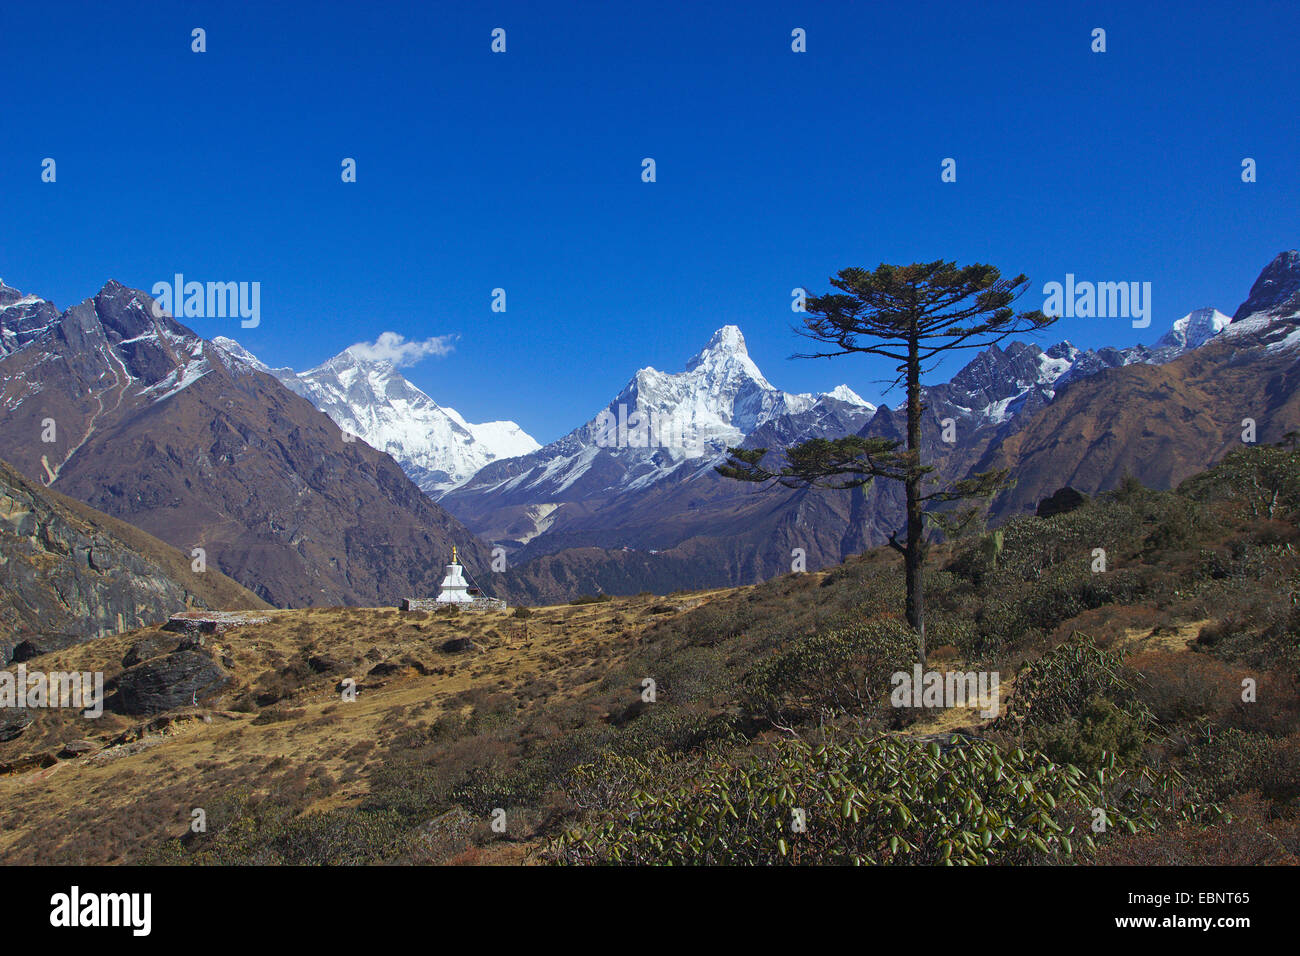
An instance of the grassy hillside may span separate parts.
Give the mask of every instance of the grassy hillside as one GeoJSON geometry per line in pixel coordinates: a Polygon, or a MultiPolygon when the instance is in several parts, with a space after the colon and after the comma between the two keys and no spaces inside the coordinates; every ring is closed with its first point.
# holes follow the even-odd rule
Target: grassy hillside
{"type": "MultiPolygon", "coordinates": [[[[881,548],[825,573],[792,575],[751,588],[628,598],[474,617],[347,609],[269,612],[269,622],[210,637],[206,649],[231,675],[218,697],[148,719],[106,714],[96,725],[67,713],[45,712],[19,737],[0,746],[0,857],[7,862],[469,862],[1280,863],[1300,858],[1300,560],[1300,455],[1266,447],[1238,453],[1173,492],[1150,492],[1129,481],[1118,492],[1053,518],[1017,517],[1001,531],[937,547],[928,576],[930,668],[1000,673],[1000,712],[890,706],[890,674],[912,668],[897,556],[881,548]],[[350,676],[361,688],[354,704],[341,700],[340,683],[350,676]],[[206,811],[206,833],[187,832],[194,808],[206,811]],[[78,757],[61,748],[75,737],[89,740],[78,757]]],[[[111,680],[131,645],[162,636],[141,630],[38,658],[45,669],[103,668],[111,680]]]]}

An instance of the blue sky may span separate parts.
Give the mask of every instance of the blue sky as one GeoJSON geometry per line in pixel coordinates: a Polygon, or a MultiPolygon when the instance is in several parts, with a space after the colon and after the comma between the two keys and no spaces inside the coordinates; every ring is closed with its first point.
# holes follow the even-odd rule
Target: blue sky
{"type": "Polygon", "coordinates": [[[414,383],[475,421],[512,417],[544,443],[591,417],[644,364],[676,372],[720,324],[738,323],[767,378],[790,391],[826,390],[844,381],[875,402],[886,370],[869,360],[786,361],[806,344],[791,333],[790,289],[822,290],[842,266],[938,259],[987,262],[1034,280],[1025,308],[1042,305],[1041,285],[1071,272],[1081,279],[1152,282],[1154,320],[1146,332],[1121,319],[1064,319],[1039,340],[1093,346],[1154,340],[1172,320],[1201,305],[1233,312],[1268,259],[1300,244],[1300,136],[1295,3],[779,3],[602,3],[352,4],[6,4],[0,7],[0,86],[5,92],[0,168],[0,277],[65,307],[92,294],[110,277],[144,290],[169,277],[262,282],[262,326],[241,331],[237,320],[191,319],[201,335],[232,335],[269,363],[302,369],[390,329],[412,339],[456,334],[456,350],[406,370],[414,383]],[[358,182],[340,182],[342,157],[358,160],[358,182]],[[492,28],[507,29],[507,53],[489,52],[492,28]],[[1107,53],[1090,52],[1092,28],[1107,29],[1107,53]],[[40,182],[42,158],[57,159],[57,183],[40,182]],[[207,30],[207,53],[191,53],[191,28],[207,30]],[[943,158],[957,159],[957,183],[939,181],[943,158]],[[1258,183],[1241,183],[1240,162],[1257,160],[1258,183]],[[641,182],[642,157],[657,160],[657,183],[641,182]],[[808,53],[790,51],[793,28],[806,29],[808,53]],[[490,311],[493,288],[506,288],[508,312],[490,311]]]}

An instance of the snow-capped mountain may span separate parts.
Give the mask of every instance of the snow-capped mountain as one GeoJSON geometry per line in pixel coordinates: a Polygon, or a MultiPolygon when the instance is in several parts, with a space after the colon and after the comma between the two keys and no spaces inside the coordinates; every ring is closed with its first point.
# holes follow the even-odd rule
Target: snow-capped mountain
{"type": "MultiPolygon", "coordinates": [[[[708,530],[699,523],[720,520],[712,510],[719,499],[712,470],[729,446],[786,447],[808,438],[863,434],[902,437],[900,410],[873,406],[844,385],[824,394],[791,394],[773,387],[750,358],[740,329],[729,325],[718,330],[681,373],[642,368],[601,414],[559,440],[531,454],[489,466],[439,500],[483,536],[525,547],[525,558],[561,547],[611,543],[611,528],[643,543],[654,540],[656,519],[661,530],[675,525],[684,536],[708,530]]],[[[1021,428],[1070,384],[1128,364],[1164,364],[1215,339],[1233,321],[1217,310],[1202,308],[1176,321],[1155,345],[1081,350],[1066,340],[1046,348],[1017,340],[983,349],[947,382],[927,387],[924,400],[934,423],[955,419],[960,436],[956,454],[970,456],[1021,428]]]]}
{"type": "Polygon", "coordinates": [[[603,411],[580,428],[528,456],[475,478],[477,489],[528,490],[560,494],[570,490],[593,469],[601,455],[619,461],[617,481],[591,490],[608,492],[647,487],[680,468],[708,467],[714,457],[759,427],[782,416],[805,414],[821,403],[842,403],[868,415],[876,409],[843,384],[832,392],[818,395],[787,393],[772,386],[749,356],[741,329],[730,324],[717,330],[702,350],[689,360],[683,372],[671,373],[643,367],[603,411]]]}
{"type": "Polygon", "coordinates": [[[727,325],[717,330],[703,349],[688,361],[684,372],[668,373],[649,367],[641,369],[606,409],[585,427],[597,446],[624,452],[629,459],[656,459],[654,466],[643,470],[628,485],[637,486],[660,478],[665,468],[672,470],[684,459],[693,458],[734,445],[758,427],[781,416],[805,414],[822,401],[836,401],[856,406],[869,413],[876,409],[843,384],[825,394],[791,394],[773,387],[749,356],[743,335],[737,326],[727,325]],[[644,436],[636,433],[634,414],[644,423],[644,436]],[[618,430],[624,420],[634,423],[618,430]],[[660,424],[657,436],[653,425],[660,424]]]}
{"type": "Polygon", "coordinates": [[[1138,363],[1164,364],[1206,344],[1228,328],[1235,320],[1215,308],[1200,308],[1173,322],[1170,328],[1152,347],[1137,345],[1122,348],[1080,349],[1064,340],[1045,350],[1032,343],[1013,341],[1002,347],[995,345],[981,352],[948,382],[926,388],[927,402],[945,407],[958,420],[979,426],[1004,424],[1027,411],[1036,411],[1052,401],[1060,388],[1107,369],[1138,363]]]}
{"type": "Polygon", "coordinates": [[[453,408],[442,406],[408,381],[390,361],[365,357],[358,348],[350,348],[309,371],[297,373],[287,368],[272,369],[230,338],[219,337],[212,340],[233,359],[277,377],[289,389],[309,400],[343,429],[391,455],[424,492],[435,497],[460,484],[488,463],[533,452],[541,446],[512,420],[471,424],[453,408]]]}
{"type": "Polygon", "coordinates": [[[717,330],[681,372],[671,373],[648,367],[640,369],[607,407],[584,425],[531,454],[490,465],[440,500],[461,514],[493,515],[490,528],[500,536],[525,541],[555,524],[561,503],[610,498],[709,472],[726,449],[767,424],[781,422],[804,433],[850,433],[868,420],[877,408],[843,385],[826,394],[793,394],[778,389],[767,380],[749,355],[741,329],[729,324],[717,330]],[[507,533],[502,523],[519,525],[507,533]]]}
{"type": "Polygon", "coordinates": [[[1198,309],[1175,321],[1169,331],[1156,343],[1155,352],[1163,356],[1165,351],[1172,350],[1177,354],[1200,347],[1224,330],[1233,320],[1228,316],[1214,308],[1198,309]]]}

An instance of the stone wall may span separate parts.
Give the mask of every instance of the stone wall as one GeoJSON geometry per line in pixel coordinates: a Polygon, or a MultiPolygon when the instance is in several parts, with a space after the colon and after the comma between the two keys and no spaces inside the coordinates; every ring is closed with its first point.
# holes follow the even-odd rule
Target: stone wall
{"type": "Polygon", "coordinates": [[[439,603],[434,599],[407,598],[402,600],[399,608],[403,611],[421,611],[434,612],[445,611],[451,608],[458,608],[473,612],[482,612],[492,610],[507,610],[508,606],[504,600],[493,598],[479,597],[470,603],[439,603]]]}

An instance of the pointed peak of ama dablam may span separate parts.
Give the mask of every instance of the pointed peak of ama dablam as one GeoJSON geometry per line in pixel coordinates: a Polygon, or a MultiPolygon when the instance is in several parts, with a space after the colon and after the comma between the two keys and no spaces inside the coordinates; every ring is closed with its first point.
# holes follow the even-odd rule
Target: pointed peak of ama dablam
{"type": "Polygon", "coordinates": [[[766,389],[773,388],[749,356],[744,337],[736,325],[726,325],[714,332],[706,346],[686,363],[685,374],[702,374],[706,380],[718,382],[750,379],[766,389]]]}
{"type": "Polygon", "coordinates": [[[744,354],[748,354],[745,340],[743,334],[738,326],[731,324],[722,327],[715,331],[706,346],[706,350],[719,350],[744,354]]]}
{"type": "Polygon", "coordinates": [[[715,331],[704,348],[687,363],[686,370],[691,371],[704,364],[716,364],[732,356],[748,358],[747,348],[744,337],[737,325],[726,325],[715,331]]]}

